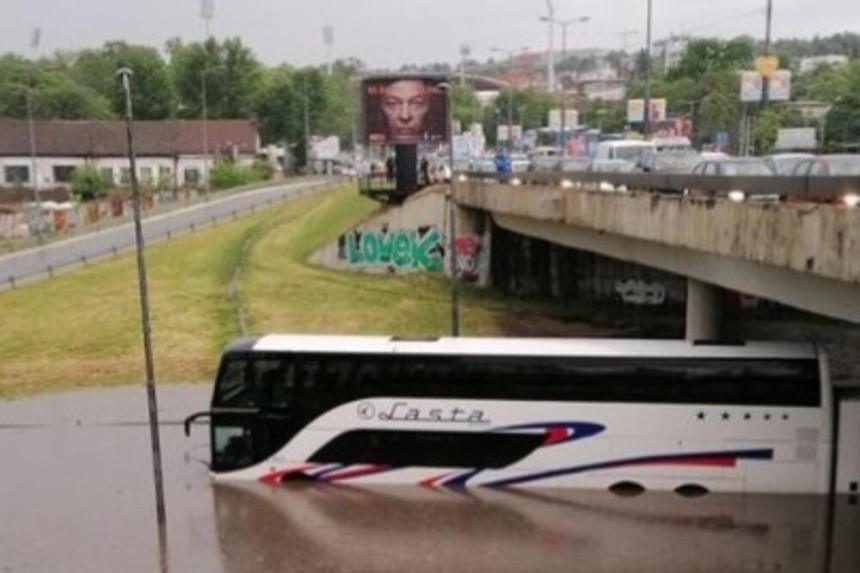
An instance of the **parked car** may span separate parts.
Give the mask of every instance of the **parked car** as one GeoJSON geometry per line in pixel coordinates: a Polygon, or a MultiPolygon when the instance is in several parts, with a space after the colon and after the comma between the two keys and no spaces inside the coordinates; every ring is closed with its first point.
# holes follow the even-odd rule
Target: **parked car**
{"type": "Polygon", "coordinates": [[[856,154],[836,154],[832,155],[824,155],[811,158],[800,162],[796,165],[792,174],[798,176],[860,176],[860,155],[856,154]]]}
{"type": "Polygon", "coordinates": [[[814,155],[806,153],[783,153],[769,155],[763,158],[764,160],[776,175],[793,175],[796,167],[800,164],[809,160],[815,159],[814,155]]]}
{"type": "Polygon", "coordinates": [[[745,176],[771,176],[775,173],[764,160],[760,158],[744,157],[731,157],[726,159],[716,160],[707,160],[700,163],[693,169],[692,174],[697,175],[745,176]]]}

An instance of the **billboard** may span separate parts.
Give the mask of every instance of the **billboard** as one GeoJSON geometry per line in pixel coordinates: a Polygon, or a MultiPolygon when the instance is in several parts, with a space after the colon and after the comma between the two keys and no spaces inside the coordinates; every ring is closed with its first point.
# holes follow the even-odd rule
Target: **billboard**
{"type": "MultiPolygon", "coordinates": [[[[645,110],[645,103],[643,99],[632,99],[628,101],[628,123],[644,123],[645,118],[644,114],[645,110]]],[[[666,120],[667,106],[667,99],[650,99],[650,122],[660,122],[666,120]]]]}
{"type": "Polygon", "coordinates": [[[388,76],[365,79],[363,83],[364,113],[366,141],[369,145],[408,144],[443,142],[447,140],[447,97],[442,85],[447,79],[439,76],[410,76],[388,76]]]}
{"type": "MultiPolygon", "coordinates": [[[[548,122],[548,126],[549,128],[557,131],[561,129],[562,123],[562,113],[560,109],[553,109],[549,111],[548,122]]],[[[577,127],[579,123],[579,115],[577,110],[573,109],[566,109],[564,115],[566,129],[571,129],[577,127]]]]}
{"type": "Polygon", "coordinates": [[[769,80],[769,99],[772,101],[790,101],[792,74],[790,70],[777,70],[772,73],[769,80]]]}
{"type": "Polygon", "coordinates": [[[762,100],[763,86],[763,78],[759,72],[755,71],[743,71],[740,75],[740,100],[743,102],[758,102],[762,100]]]}

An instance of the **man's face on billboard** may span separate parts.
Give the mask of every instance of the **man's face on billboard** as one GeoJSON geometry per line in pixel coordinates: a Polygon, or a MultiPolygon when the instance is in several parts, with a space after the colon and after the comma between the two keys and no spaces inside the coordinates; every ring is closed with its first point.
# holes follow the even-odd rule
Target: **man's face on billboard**
{"type": "Polygon", "coordinates": [[[392,136],[396,138],[413,138],[420,135],[429,109],[430,91],[424,82],[419,80],[400,80],[392,83],[386,88],[382,103],[382,107],[392,136]]]}

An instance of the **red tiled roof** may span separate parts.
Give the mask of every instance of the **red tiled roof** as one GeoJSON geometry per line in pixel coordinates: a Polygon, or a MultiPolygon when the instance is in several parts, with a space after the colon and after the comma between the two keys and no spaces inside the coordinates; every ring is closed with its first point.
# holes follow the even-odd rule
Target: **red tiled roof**
{"type": "MultiPolygon", "coordinates": [[[[38,156],[105,157],[125,156],[127,152],[126,124],[121,121],[80,121],[51,120],[35,122],[35,137],[38,156]]],[[[203,131],[202,120],[167,120],[163,121],[135,121],[135,147],[138,156],[203,155],[203,131]]],[[[240,155],[256,154],[258,147],[258,138],[255,121],[247,120],[210,120],[208,124],[209,153],[230,153],[235,147],[240,155]]],[[[30,154],[29,126],[25,120],[0,120],[0,156],[25,156],[30,154]]]]}

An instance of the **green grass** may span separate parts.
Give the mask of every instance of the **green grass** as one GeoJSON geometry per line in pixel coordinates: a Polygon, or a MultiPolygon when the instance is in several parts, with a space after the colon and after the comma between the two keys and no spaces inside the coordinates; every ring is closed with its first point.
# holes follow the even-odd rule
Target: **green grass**
{"type": "MultiPolygon", "coordinates": [[[[156,369],[158,381],[211,380],[222,346],[239,333],[237,303],[227,292],[238,266],[243,267],[237,296],[246,310],[250,331],[260,332],[379,333],[394,334],[447,334],[450,330],[449,285],[442,275],[383,276],[335,271],[307,264],[306,260],[312,252],[373,212],[377,205],[349,188],[299,199],[220,226],[151,246],[147,249],[156,369]]],[[[0,398],[81,387],[138,382],[144,379],[135,260],[130,253],[117,258],[0,294],[0,398]]],[[[462,309],[462,333],[474,335],[513,334],[600,334],[586,327],[554,319],[551,315],[564,317],[566,311],[551,307],[525,303],[488,292],[464,289],[462,309]]]]}

